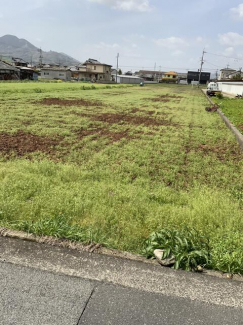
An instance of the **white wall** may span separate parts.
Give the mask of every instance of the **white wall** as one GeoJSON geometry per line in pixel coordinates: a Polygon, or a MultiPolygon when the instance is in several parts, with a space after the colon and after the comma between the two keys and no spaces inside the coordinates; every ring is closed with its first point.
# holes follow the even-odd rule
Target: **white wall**
{"type": "Polygon", "coordinates": [[[144,80],[141,78],[136,77],[136,78],[132,76],[118,75],[117,77],[117,81],[118,83],[133,84],[139,84],[144,80]]]}
{"type": "Polygon", "coordinates": [[[218,82],[219,90],[226,93],[233,95],[243,95],[243,82],[218,82]]]}

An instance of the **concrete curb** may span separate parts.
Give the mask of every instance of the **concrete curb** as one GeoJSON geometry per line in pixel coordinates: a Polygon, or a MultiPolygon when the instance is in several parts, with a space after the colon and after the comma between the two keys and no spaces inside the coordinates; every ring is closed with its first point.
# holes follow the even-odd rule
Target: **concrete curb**
{"type": "MultiPolygon", "coordinates": [[[[55,247],[62,249],[68,249],[82,253],[90,253],[96,255],[118,258],[129,261],[137,262],[141,262],[148,265],[161,267],[157,261],[158,260],[151,260],[144,257],[143,256],[108,248],[102,247],[102,245],[94,243],[90,245],[85,245],[79,242],[74,242],[69,240],[59,239],[54,237],[46,236],[39,236],[21,231],[12,230],[4,227],[0,227],[0,237],[5,237],[5,238],[21,240],[55,247]]],[[[230,279],[238,282],[243,282],[243,278],[241,275],[235,274],[224,273],[220,271],[214,270],[204,269],[201,274],[214,277],[222,279],[230,279]]],[[[189,273],[181,270],[179,271],[174,271],[176,272],[189,273]]],[[[166,267],[161,268],[170,270],[170,268],[166,267]]],[[[197,273],[191,272],[191,274],[199,274],[201,273],[197,273]]]]}
{"type": "MultiPolygon", "coordinates": [[[[241,149],[243,150],[243,136],[239,131],[229,120],[219,108],[217,111],[220,116],[226,125],[228,127],[235,137],[241,149]]],[[[210,103],[211,105],[215,105],[215,104],[208,96],[204,91],[203,89],[202,91],[203,93],[206,97],[210,103]]]]}
{"type": "Polygon", "coordinates": [[[139,261],[148,264],[157,264],[156,260],[149,260],[144,257],[140,255],[134,254],[113,249],[109,249],[99,244],[95,243],[88,245],[78,242],[71,241],[48,236],[39,236],[21,231],[12,230],[4,227],[0,227],[0,237],[4,237],[8,238],[25,240],[26,241],[49,245],[54,246],[61,248],[66,248],[82,252],[94,253],[104,255],[116,257],[134,261],[139,261]]]}

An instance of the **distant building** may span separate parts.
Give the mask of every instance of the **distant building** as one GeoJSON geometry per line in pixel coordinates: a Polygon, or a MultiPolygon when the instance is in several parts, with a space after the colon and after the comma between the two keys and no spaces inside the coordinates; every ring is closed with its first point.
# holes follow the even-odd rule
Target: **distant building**
{"type": "Polygon", "coordinates": [[[34,69],[27,67],[21,66],[23,67],[19,66],[18,67],[19,71],[20,69],[20,80],[38,80],[38,74],[34,69]]]}
{"type": "Polygon", "coordinates": [[[187,81],[187,73],[177,73],[177,77],[178,81],[183,80],[187,81]]]}
{"type": "Polygon", "coordinates": [[[243,72],[241,71],[236,71],[228,75],[228,78],[231,80],[242,80],[243,78],[243,72]]]}
{"type": "Polygon", "coordinates": [[[41,71],[41,77],[42,79],[55,80],[71,81],[71,71],[70,69],[62,68],[42,68],[41,71]]]}
{"type": "Polygon", "coordinates": [[[86,61],[81,65],[75,67],[71,67],[72,77],[80,81],[86,81],[105,82],[109,82],[112,80],[111,69],[112,66],[107,64],[101,63],[98,61],[93,59],[89,59],[86,61]]]}
{"type": "Polygon", "coordinates": [[[157,82],[161,81],[164,74],[165,73],[161,71],[149,70],[141,70],[137,72],[135,72],[135,75],[139,77],[144,79],[146,81],[157,81],[157,82]]]}
{"type": "Polygon", "coordinates": [[[223,68],[225,69],[221,69],[220,72],[218,80],[224,80],[229,79],[229,76],[237,71],[235,69],[227,68],[223,68]]]}
{"type": "Polygon", "coordinates": [[[19,69],[11,65],[6,62],[0,60],[0,80],[19,80],[20,78],[20,73],[19,69]]]}
{"type": "Polygon", "coordinates": [[[122,84],[139,84],[145,80],[141,78],[136,76],[122,75],[118,75],[117,78],[117,83],[122,84]]]}
{"type": "Polygon", "coordinates": [[[162,82],[171,83],[176,83],[178,79],[178,75],[177,72],[171,71],[164,73],[162,80],[162,82]]]}
{"type": "Polygon", "coordinates": [[[18,58],[12,57],[12,61],[15,66],[20,67],[28,67],[28,65],[29,63],[20,58],[18,58]]]}
{"type": "Polygon", "coordinates": [[[207,72],[201,72],[201,78],[200,76],[200,72],[198,71],[188,71],[187,78],[188,84],[191,84],[193,82],[199,82],[199,77],[200,79],[200,83],[202,84],[206,84],[210,81],[211,73],[207,72]]]}
{"type": "Polygon", "coordinates": [[[116,70],[118,69],[111,69],[111,81],[116,81],[116,77],[119,73],[120,72],[116,70]]]}
{"type": "Polygon", "coordinates": [[[100,63],[99,61],[93,59],[89,59],[82,65],[84,66],[94,74],[95,76],[96,81],[110,81],[111,77],[111,67],[113,66],[104,63],[100,63]]]}

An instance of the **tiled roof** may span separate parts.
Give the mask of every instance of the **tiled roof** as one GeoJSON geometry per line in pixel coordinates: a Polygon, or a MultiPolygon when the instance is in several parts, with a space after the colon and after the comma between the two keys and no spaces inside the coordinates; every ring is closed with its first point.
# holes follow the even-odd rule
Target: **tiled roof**
{"type": "Polygon", "coordinates": [[[0,60],[0,70],[6,70],[19,71],[18,69],[11,65],[7,63],[0,60]]]}

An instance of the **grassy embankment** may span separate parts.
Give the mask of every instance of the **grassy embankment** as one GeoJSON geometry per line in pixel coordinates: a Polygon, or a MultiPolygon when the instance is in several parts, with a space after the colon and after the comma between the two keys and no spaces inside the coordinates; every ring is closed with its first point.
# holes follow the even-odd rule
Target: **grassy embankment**
{"type": "Polygon", "coordinates": [[[0,133],[0,225],[46,235],[50,235],[89,242],[96,241],[111,247],[141,253],[145,239],[153,232],[164,228],[181,230],[186,226],[197,230],[209,239],[211,258],[211,267],[225,271],[243,272],[243,236],[242,208],[243,204],[243,175],[242,154],[233,136],[217,114],[205,112],[207,101],[198,89],[185,86],[150,85],[143,87],[106,88],[95,84],[96,89],[85,90],[81,84],[1,83],[0,88],[0,112],[1,116],[0,133]]]}
{"type": "Polygon", "coordinates": [[[220,108],[223,112],[229,119],[239,130],[242,134],[243,132],[243,99],[239,99],[235,98],[233,99],[225,97],[221,99],[213,98],[213,101],[217,103],[220,107],[220,108]]]}

